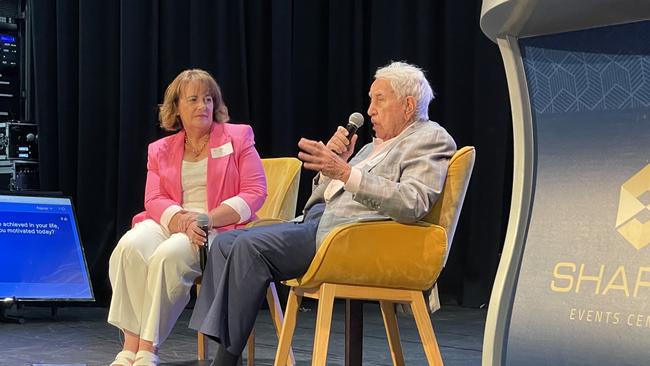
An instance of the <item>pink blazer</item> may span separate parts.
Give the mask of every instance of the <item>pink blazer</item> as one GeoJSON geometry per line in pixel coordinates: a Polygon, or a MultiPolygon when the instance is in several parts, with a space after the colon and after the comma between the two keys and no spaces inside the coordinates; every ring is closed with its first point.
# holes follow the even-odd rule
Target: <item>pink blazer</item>
{"type": "MultiPolygon", "coordinates": [[[[256,219],[254,213],[260,209],[266,197],[266,180],[260,158],[254,146],[254,135],[251,126],[225,123],[215,123],[211,132],[208,144],[207,185],[207,210],[212,210],[229,197],[240,196],[248,205],[253,214],[248,221],[256,219]]],[[[184,151],[185,132],[182,130],[176,134],[157,140],[149,145],[144,205],[145,211],[133,216],[132,225],[147,219],[152,219],[159,223],[162,213],[172,205],[182,206],[183,196],[181,181],[181,170],[184,151]]],[[[219,232],[245,226],[245,222],[240,224],[234,224],[218,228],[219,232]]]]}

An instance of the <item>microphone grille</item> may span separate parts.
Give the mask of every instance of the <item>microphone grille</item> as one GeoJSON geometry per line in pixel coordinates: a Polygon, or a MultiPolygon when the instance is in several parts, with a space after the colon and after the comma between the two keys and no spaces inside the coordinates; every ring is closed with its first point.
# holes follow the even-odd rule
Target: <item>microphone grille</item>
{"type": "Polygon", "coordinates": [[[203,227],[208,225],[209,223],[209,218],[207,214],[202,213],[197,216],[197,224],[199,227],[203,227]]]}
{"type": "Polygon", "coordinates": [[[348,122],[354,125],[358,128],[360,128],[364,123],[364,118],[362,114],[358,112],[354,112],[349,116],[349,120],[348,122]]]}

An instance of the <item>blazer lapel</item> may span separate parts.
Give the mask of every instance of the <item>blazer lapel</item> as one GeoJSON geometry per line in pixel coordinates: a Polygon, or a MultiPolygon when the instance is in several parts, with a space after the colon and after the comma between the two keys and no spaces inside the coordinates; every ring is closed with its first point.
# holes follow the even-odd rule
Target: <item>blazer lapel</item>
{"type": "Polygon", "coordinates": [[[168,154],[168,163],[164,172],[160,172],[162,175],[161,180],[167,178],[169,186],[169,191],[171,194],[173,200],[182,204],[182,180],[181,175],[184,147],[185,131],[182,130],[170,139],[170,144],[167,152],[168,154]]]}
{"type": "Polygon", "coordinates": [[[402,140],[414,133],[420,128],[422,122],[415,122],[408,127],[407,126],[407,130],[397,137],[386,149],[366,163],[364,169],[368,172],[372,170],[376,166],[382,162],[391,152],[396,145],[402,140]]]}

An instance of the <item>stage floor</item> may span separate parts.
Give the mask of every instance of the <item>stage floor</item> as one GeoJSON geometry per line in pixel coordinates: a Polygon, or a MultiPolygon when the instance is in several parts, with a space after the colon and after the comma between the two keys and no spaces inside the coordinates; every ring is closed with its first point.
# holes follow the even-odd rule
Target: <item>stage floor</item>
{"type": "MultiPolygon", "coordinates": [[[[108,365],[122,346],[118,330],[106,323],[107,308],[75,307],[59,308],[57,317],[51,317],[49,308],[23,307],[17,313],[15,308],[10,314],[20,314],[26,319],[24,324],[0,324],[0,366],[20,366],[40,363],[47,364],[69,364],[108,365]]],[[[482,341],[486,310],[468,309],[446,304],[442,309],[432,315],[434,329],[440,346],[445,365],[480,365],[482,341]]],[[[379,307],[374,303],[365,303],[364,311],[363,365],[392,365],[379,307]]],[[[191,309],[183,313],[172,334],[161,349],[161,365],[209,365],[209,362],[196,362],[196,333],[187,328],[191,309]]],[[[310,365],[315,318],[315,303],[304,300],[305,307],[314,309],[299,314],[297,326],[294,336],[293,348],[298,365],[310,365]]],[[[262,310],[256,324],[256,365],[272,365],[277,341],[267,310],[262,310]]],[[[426,365],[426,360],[412,316],[401,314],[398,318],[406,365],[426,365]]],[[[344,316],[344,302],[336,303],[331,332],[327,365],[343,365],[344,346],[343,320],[344,316]]]]}

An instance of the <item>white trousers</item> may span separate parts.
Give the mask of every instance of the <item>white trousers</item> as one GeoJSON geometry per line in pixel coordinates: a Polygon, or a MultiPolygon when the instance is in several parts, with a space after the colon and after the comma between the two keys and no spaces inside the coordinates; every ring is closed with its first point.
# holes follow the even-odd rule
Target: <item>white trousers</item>
{"type": "Polygon", "coordinates": [[[186,234],[182,233],[169,234],[167,230],[153,220],[146,220],[137,224],[120,239],[110,258],[109,275],[113,291],[107,322],[117,327],[138,335],[142,339],[153,342],[154,346],[160,346],[169,335],[174,325],[190,298],[189,293],[194,281],[200,274],[198,247],[192,244],[186,234]]]}

